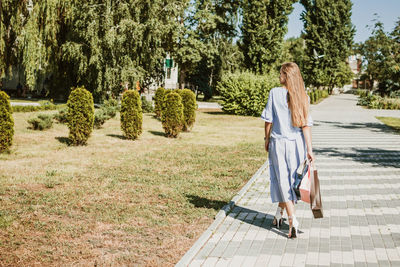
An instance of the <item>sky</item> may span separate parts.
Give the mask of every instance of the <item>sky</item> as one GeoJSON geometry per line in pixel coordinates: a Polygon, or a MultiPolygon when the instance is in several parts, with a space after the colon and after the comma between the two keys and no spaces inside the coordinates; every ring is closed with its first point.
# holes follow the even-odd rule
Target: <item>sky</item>
{"type": "MultiPolygon", "coordinates": [[[[371,30],[365,27],[368,25],[373,26],[374,24],[373,19],[375,18],[374,13],[377,13],[379,19],[384,25],[385,31],[390,32],[393,30],[395,23],[400,17],[400,0],[352,0],[353,4],[352,13],[352,22],[356,29],[354,40],[356,42],[362,42],[369,38],[371,34],[371,30]]],[[[300,19],[300,13],[305,10],[302,5],[298,3],[295,3],[293,12],[289,17],[288,32],[286,38],[299,36],[303,28],[303,23],[300,19]]]]}

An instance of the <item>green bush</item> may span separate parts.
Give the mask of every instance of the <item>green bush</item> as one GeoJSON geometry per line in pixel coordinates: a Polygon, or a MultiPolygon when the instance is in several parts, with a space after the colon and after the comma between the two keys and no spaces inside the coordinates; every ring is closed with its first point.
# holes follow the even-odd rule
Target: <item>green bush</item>
{"type": "Polygon", "coordinates": [[[161,87],[157,89],[154,96],[154,110],[157,118],[161,118],[162,107],[165,93],[166,93],[166,90],[163,88],[161,87]]]}
{"type": "Polygon", "coordinates": [[[140,97],[139,93],[135,90],[128,90],[123,93],[121,104],[121,110],[120,114],[121,118],[121,128],[126,138],[134,140],[137,139],[142,132],[142,123],[143,117],[140,97]]]}
{"type": "Polygon", "coordinates": [[[357,105],[365,106],[366,107],[370,109],[385,109],[396,110],[400,110],[400,99],[392,98],[384,98],[377,95],[369,94],[367,94],[367,95],[363,97],[359,97],[359,99],[357,105]]]}
{"type": "Polygon", "coordinates": [[[310,92],[309,91],[310,103],[312,104],[319,103],[320,100],[325,98],[329,96],[328,90],[314,90],[310,92]]]}
{"type": "Polygon", "coordinates": [[[76,145],[85,145],[93,129],[94,119],[94,107],[93,98],[92,94],[83,87],[73,89],[68,99],[67,105],[68,107],[68,113],[67,117],[69,130],[69,137],[71,144],[76,145]]]}
{"type": "Polygon", "coordinates": [[[46,100],[42,100],[38,102],[43,109],[46,110],[54,110],[56,109],[56,105],[55,105],[50,101],[46,100]]]}
{"type": "Polygon", "coordinates": [[[34,130],[40,130],[40,131],[51,128],[53,124],[53,116],[49,114],[40,114],[35,117],[28,120],[29,125],[30,123],[30,128],[34,130]]]}
{"type": "Polygon", "coordinates": [[[176,90],[176,92],[178,92],[182,98],[182,103],[184,108],[183,112],[184,116],[184,120],[183,131],[188,131],[192,128],[195,121],[196,115],[197,104],[196,103],[196,96],[191,90],[187,89],[182,89],[184,90],[176,90]]]}
{"type": "Polygon", "coordinates": [[[67,118],[68,113],[68,109],[67,108],[63,108],[58,111],[59,112],[55,114],[54,113],[53,118],[60,123],[66,124],[68,121],[68,116],[67,118]]]}
{"type": "Polygon", "coordinates": [[[143,113],[150,113],[154,112],[154,109],[152,104],[151,101],[148,101],[145,96],[143,96],[141,97],[142,105],[142,109],[143,113]]]}
{"type": "Polygon", "coordinates": [[[267,102],[269,92],[272,88],[280,86],[278,73],[272,72],[267,75],[257,75],[247,72],[242,73],[235,73],[224,76],[217,86],[217,90],[220,94],[222,98],[221,104],[224,111],[231,114],[242,115],[260,116],[267,102]]]}
{"type": "Polygon", "coordinates": [[[313,104],[317,101],[314,100],[316,99],[315,92],[311,91],[309,94],[310,98],[310,103],[313,104]]]}
{"type": "Polygon", "coordinates": [[[98,109],[100,110],[96,110],[94,114],[94,128],[99,129],[107,120],[111,118],[107,113],[106,109],[98,109]]]}
{"type": "Polygon", "coordinates": [[[119,111],[118,101],[115,99],[108,99],[110,100],[105,100],[102,106],[101,105],[101,109],[105,115],[106,115],[110,118],[114,118],[116,115],[117,111],[119,111]]]}
{"type": "Polygon", "coordinates": [[[0,92],[0,152],[2,152],[7,150],[11,147],[13,139],[14,131],[14,122],[12,114],[12,109],[10,104],[9,97],[5,92],[1,91],[0,92]]]}
{"type": "Polygon", "coordinates": [[[163,102],[164,102],[162,112],[161,111],[162,118],[161,116],[162,125],[167,137],[172,137],[176,138],[183,129],[184,121],[184,117],[183,112],[184,108],[182,102],[182,97],[178,93],[174,92],[170,92],[165,95],[163,102]]]}

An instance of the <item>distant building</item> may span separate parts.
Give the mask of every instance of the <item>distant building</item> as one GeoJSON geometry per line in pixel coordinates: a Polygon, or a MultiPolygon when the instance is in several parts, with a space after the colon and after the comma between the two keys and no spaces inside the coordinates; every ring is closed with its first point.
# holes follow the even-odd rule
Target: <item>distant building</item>
{"type": "Polygon", "coordinates": [[[178,78],[178,66],[174,60],[168,55],[167,54],[164,65],[164,88],[169,89],[176,89],[179,87],[178,78]]]}
{"type": "Polygon", "coordinates": [[[363,57],[359,54],[355,55],[352,55],[348,57],[348,62],[351,69],[354,74],[354,78],[352,82],[352,87],[356,89],[364,89],[371,88],[371,81],[367,79],[361,79],[364,73],[362,70],[362,63],[363,57]]]}
{"type": "Polygon", "coordinates": [[[348,59],[349,65],[353,73],[356,75],[360,74],[361,70],[361,65],[362,59],[361,55],[357,54],[359,55],[352,55],[348,57],[348,59]]]}

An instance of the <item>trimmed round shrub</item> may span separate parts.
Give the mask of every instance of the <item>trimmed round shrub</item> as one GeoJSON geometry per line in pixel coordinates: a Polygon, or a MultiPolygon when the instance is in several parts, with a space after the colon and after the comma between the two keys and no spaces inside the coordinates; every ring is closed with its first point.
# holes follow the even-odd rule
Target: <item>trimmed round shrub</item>
{"type": "Polygon", "coordinates": [[[6,151],[7,150],[11,147],[13,139],[14,131],[14,121],[12,115],[12,111],[9,99],[9,97],[5,92],[1,91],[0,92],[0,152],[6,151]]]}
{"type": "Polygon", "coordinates": [[[36,130],[40,130],[40,131],[51,128],[53,124],[53,116],[49,114],[40,114],[36,117],[32,118],[28,120],[28,122],[30,125],[31,129],[36,130]]]}
{"type": "Polygon", "coordinates": [[[196,100],[196,96],[191,90],[187,89],[182,89],[184,90],[176,90],[176,92],[178,92],[182,98],[182,103],[184,108],[183,112],[184,116],[184,120],[183,131],[189,131],[193,126],[195,121],[196,115],[195,110],[196,112],[197,105],[196,100]]]}
{"type": "Polygon", "coordinates": [[[183,129],[184,121],[184,117],[183,112],[184,108],[182,102],[182,98],[179,94],[174,92],[170,92],[164,97],[164,101],[163,109],[161,115],[162,125],[167,137],[172,137],[176,138],[183,129]]]}
{"type": "Polygon", "coordinates": [[[71,144],[76,145],[85,145],[93,129],[94,119],[94,106],[93,97],[91,93],[83,87],[73,89],[68,99],[67,103],[68,111],[67,116],[69,131],[69,137],[71,144]]]}
{"type": "Polygon", "coordinates": [[[166,91],[164,88],[161,87],[157,89],[154,96],[154,109],[156,116],[156,117],[161,118],[161,114],[163,107],[163,102],[166,91]]]}
{"type": "Polygon", "coordinates": [[[124,134],[126,138],[134,140],[138,138],[142,132],[142,123],[143,119],[142,106],[140,97],[139,93],[135,90],[128,90],[123,93],[121,104],[121,110],[120,114],[121,120],[121,129],[124,134]]]}
{"type": "Polygon", "coordinates": [[[272,72],[266,75],[256,75],[249,72],[245,72],[239,73],[228,74],[222,77],[221,81],[217,84],[217,90],[220,94],[222,98],[222,103],[221,101],[222,109],[227,113],[241,115],[260,116],[267,102],[269,93],[270,90],[275,87],[281,86],[279,82],[279,74],[272,72]]]}

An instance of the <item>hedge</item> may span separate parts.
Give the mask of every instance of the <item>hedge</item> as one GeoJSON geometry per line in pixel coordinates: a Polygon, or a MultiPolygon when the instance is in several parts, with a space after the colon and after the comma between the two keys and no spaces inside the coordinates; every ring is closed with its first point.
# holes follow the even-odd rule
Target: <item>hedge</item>
{"type": "Polygon", "coordinates": [[[58,110],[62,109],[66,107],[66,105],[64,104],[55,105],[48,101],[47,101],[43,103],[38,102],[40,103],[40,106],[26,105],[28,106],[16,105],[12,106],[13,113],[14,112],[33,112],[49,110],[58,110]],[[51,104],[46,104],[49,103],[51,104]]]}
{"type": "Polygon", "coordinates": [[[272,72],[266,75],[257,75],[247,72],[235,73],[224,76],[217,86],[217,90],[222,98],[221,104],[223,111],[232,114],[241,115],[260,116],[265,106],[268,99],[269,92],[272,88],[280,86],[278,73],[272,72]]]}
{"type": "Polygon", "coordinates": [[[317,103],[322,99],[327,98],[329,95],[328,90],[314,90],[308,93],[308,94],[310,98],[310,103],[313,104],[317,103]]]}
{"type": "Polygon", "coordinates": [[[9,99],[9,97],[5,92],[1,91],[0,92],[0,152],[6,151],[11,147],[13,139],[14,131],[14,122],[12,114],[12,111],[9,99]]]}

